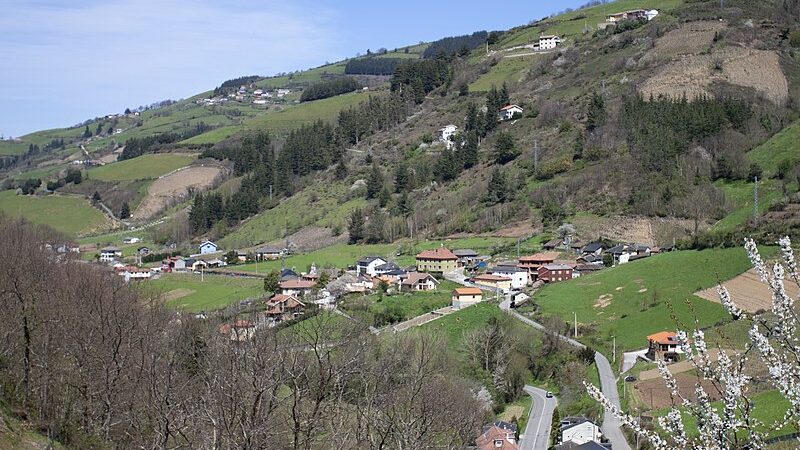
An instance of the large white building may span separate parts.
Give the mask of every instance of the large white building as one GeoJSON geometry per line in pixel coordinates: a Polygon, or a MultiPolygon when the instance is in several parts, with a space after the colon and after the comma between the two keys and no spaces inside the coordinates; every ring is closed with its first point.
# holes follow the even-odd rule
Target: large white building
{"type": "Polygon", "coordinates": [[[490,270],[491,275],[506,277],[511,279],[511,289],[520,289],[528,285],[529,279],[529,275],[527,270],[519,268],[515,266],[497,266],[490,270]]]}
{"type": "Polygon", "coordinates": [[[556,35],[541,35],[539,39],[539,50],[549,50],[555,48],[563,42],[560,37],[556,35]]]}
{"type": "Polygon", "coordinates": [[[450,124],[444,127],[439,130],[439,140],[447,145],[449,149],[453,144],[452,138],[458,133],[458,126],[450,124]]]}

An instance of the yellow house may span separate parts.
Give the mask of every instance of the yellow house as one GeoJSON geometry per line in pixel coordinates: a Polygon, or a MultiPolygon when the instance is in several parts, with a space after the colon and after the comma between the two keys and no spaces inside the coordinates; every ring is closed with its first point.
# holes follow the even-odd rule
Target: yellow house
{"type": "Polygon", "coordinates": [[[458,257],[447,248],[440,248],[433,250],[427,250],[420,253],[416,256],[417,270],[421,272],[427,272],[448,273],[456,270],[458,265],[458,257]]]}
{"type": "Polygon", "coordinates": [[[511,289],[512,279],[508,277],[503,276],[499,276],[488,274],[483,274],[477,276],[473,278],[473,282],[478,285],[500,290],[506,292],[511,289]]]}
{"type": "Polygon", "coordinates": [[[479,288],[469,287],[456,288],[452,293],[452,307],[455,309],[461,309],[478,303],[483,301],[482,292],[479,288]]]}

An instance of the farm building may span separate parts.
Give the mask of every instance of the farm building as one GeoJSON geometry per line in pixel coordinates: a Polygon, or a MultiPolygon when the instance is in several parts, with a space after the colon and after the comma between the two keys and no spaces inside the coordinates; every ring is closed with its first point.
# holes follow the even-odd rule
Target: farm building
{"type": "Polygon", "coordinates": [[[452,293],[452,307],[456,309],[461,309],[478,303],[483,301],[482,292],[479,288],[471,287],[456,288],[452,293]]]}

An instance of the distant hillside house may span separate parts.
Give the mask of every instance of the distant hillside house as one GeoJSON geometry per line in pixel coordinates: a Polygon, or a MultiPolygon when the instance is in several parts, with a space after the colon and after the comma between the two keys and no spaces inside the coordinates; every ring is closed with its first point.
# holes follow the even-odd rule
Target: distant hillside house
{"type": "Polygon", "coordinates": [[[453,144],[452,138],[458,133],[458,127],[455,125],[449,124],[451,125],[447,125],[439,130],[439,141],[447,144],[449,149],[453,144]]]}
{"type": "Polygon", "coordinates": [[[519,106],[514,104],[510,104],[502,108],[499,112],[500,121],[501,120],[505,121],[513,119],[515,115],[520,115],[525,111],[519,106]]]}
{"type": "Polygon", "coordinates": [[[368,256],[361,259],[357,261],[356,270],[357,275],[364,275],[375,276],[378,274],[376,270],[378,266],[382,266],[388,263],[385,259],[375,256],[368,256]]]}
{"type": "Polygon", "coordinates": [[[284,254],[284,250],[274,247],[263,247],[256,250],[256,256],[257,260],[261,261],[266,260],[276,260],[281,258],[284,254]]]}
{"type": "Polygon", "coordinates": [[[566,281],[573,278],[573,268],[567,265],[561,264],[548,264],[539,268],[537,272],[537,279],[548,283],[566,281]]]}
{"type": "Polygon", "coordinates": [[[455,289],[452,293],[452,307],[455,309],[461,309],[479,303],[483,300],[482,292],[479,288],[473,287],[464,287],[455,289]]]}
{"type": "Polygon", "coordinates": [[[140,242],[141,242],[141,238],[135,237],[128,237],[124,239],[123,240],[123,244],[129,245],[130,244],[136,244],[140,242]]]}
{"type": "Polygon", "coordinates": [[[214,243],[210,241],[205,241],[199,246],[200,254],[205,254],[216,253],[218,250],[218,246],[214,243]]]}
{"type": "Polygon", "coordinates": [[[542,35],[539,39],[539,50],[547,50],[554,49],[563,42],[560,37],[555,35],[542,35]]]}
{"type": "Polygon", "coordinates": [[[122,257],[122,251],[120,248],[112,246],[102,248],[99,253],[100,257],[99,260],[102,262],[110,262],[114,261],[117,257],[122,257]]]}
{"type": "Polygon", "coordinates": [[[511,289],[520,289],[528,285],[529,279],[529,274],[527,270],[515,266],[507,265],[502,266],[497,266],[490,270],[490,274],[497,276],[503,276],[511,279],[511,289]]]}
{"type": "Polygon", "coordinates": [[[448,249],[443,247],[433,250],[427,250],[416,255],[417,270],[421,272],[429,272],[446,273],[456,271],[458,264],[458,257],[448,249]]]}
{"type": "Polygon", "coordinates": [[[400,292],[427,291],[435,290],[439,282],[434,277],[427,273],[415,272],[410,272],[400,282],[400,292]]]}

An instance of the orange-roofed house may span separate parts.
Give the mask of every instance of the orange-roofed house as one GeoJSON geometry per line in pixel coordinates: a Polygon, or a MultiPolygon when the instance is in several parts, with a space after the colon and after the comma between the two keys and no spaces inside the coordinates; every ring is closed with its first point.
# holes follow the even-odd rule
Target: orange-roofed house
{"type": "Polygon", "coordinates": [[[291,279],[280,282],[281,294],[289,296],[303,296],[309,293],[317,287],[317,283],[314,281],[298,278],[291,279]]]}
{"type": "Polygon", "coordinates": [[[452,307],[455,309],[461,309],[479,303],[483,300],[482,292],[479,288],[473,287],[463,287],[455,289],[452,293],[452,307]]]}
{"type": "Polygon", "coordinates": [[[658,360],[677,361],[680,354],[684,354],[680,346],[680,343],[675,332],[663,331],[648,336],[648,351],[646,356],[652,360],[658,360]]]}
{"type": "Polygon", "coordinates": [[[305,305],[300,300],[293,296],[289,295],[278,294],[266,301],[267,310],[265,315],[276,321],[285,321],[294,319],[303,315],[305,305]]]}
{"type": "Polygon", "coordinates": [[[536,275],[540,267],[550,264],[553,264],[559,256],[559,252],[542,252],[533,255],[520,257],[518,267],[528,270],[529,274],[536,275]]]}
{"type": "Polygon", "coordinates": [[[426,250],[420,253],[416,256],[417,270],[421,272],[427,272],[446,273],[456,271],[458,264],[458,257],[450,250],[444,247],[431,250],[426,250]]]}
{"type": "Polygon", "coordinates": [[[495,425],[490,426],[475,441],[477,450],[518,450],[519,448],[517,444],[514,431],[501,428],[495,425]]]}
{"type": "Polygon", "coordinates": [[[491,274],[480,274],[482,275],[475,276],[472,280],[475,284],[499,290],[503,292],[507,292],[511,289],[512,281],[511,277],[493,275],[491,274]]]}

